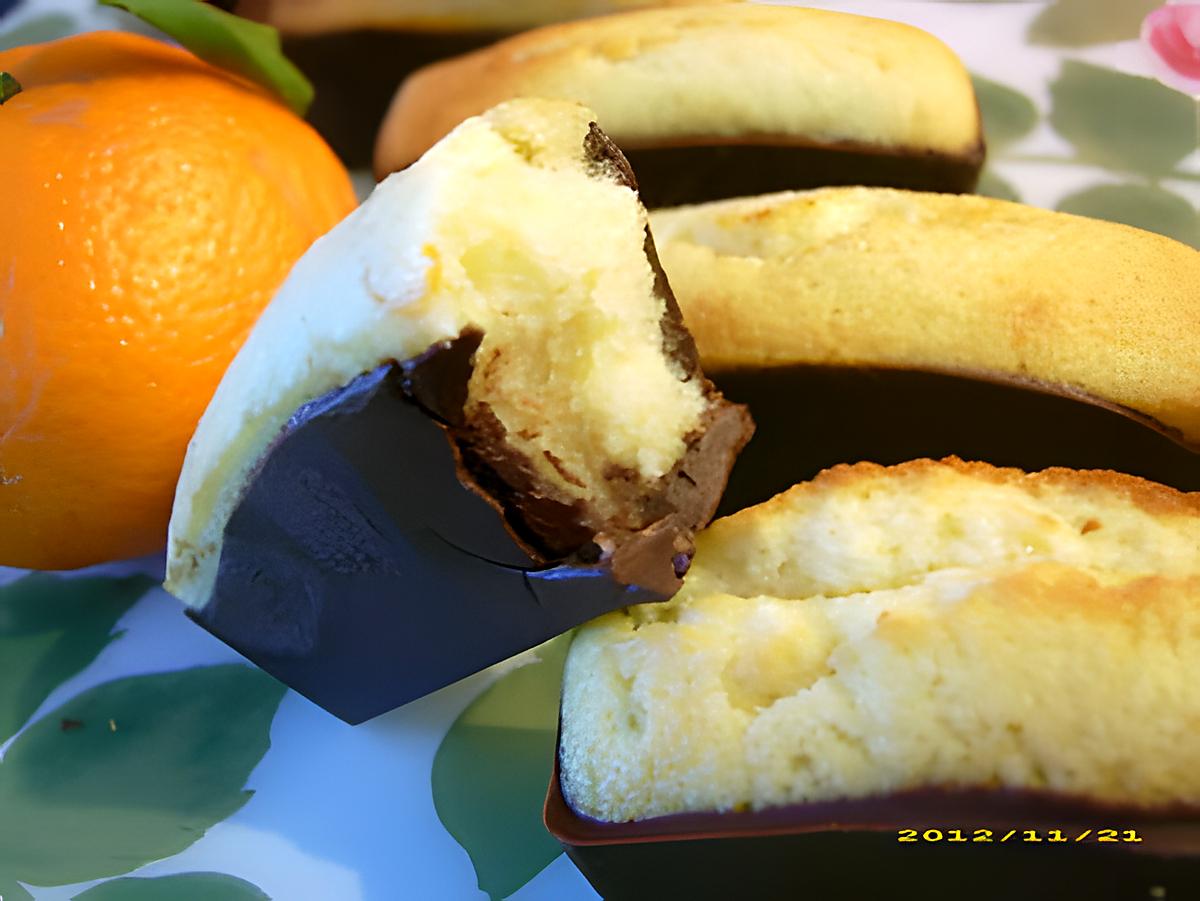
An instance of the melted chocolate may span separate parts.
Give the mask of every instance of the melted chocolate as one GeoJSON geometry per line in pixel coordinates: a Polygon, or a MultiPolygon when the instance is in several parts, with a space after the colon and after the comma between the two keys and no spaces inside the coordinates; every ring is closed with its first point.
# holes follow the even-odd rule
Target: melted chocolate
{"type": "Polygon", "coordinates": [[[833,801],[741,813],[690,813],[620,824],[598,822],[574,813],[562,797],[556,764],[546,800],[544,822],[597,891],[606,899],[663,897],[785,899],[808,897],[831,901],[920,898],[924,901],[1060,901],[1079,898],[1118,901],[1153,898],[1151,889],[1163,888],[1166,898],[1193,898],[1200,894],[1200,808],[1179,807],[1150,810],[1027,791],[930,788],[865,799],[833,801]],[[1114,830],[1115,842],[1097,842],[1102,830],[1114,830]],[[913,830],[916,841],[900,842],[900,830],[913,830]],[[1141,842],[1124,843],[1125,830],[1134,830],[1141,842]],[[1041,842],[1026,842],[1026,830],[1036,830],[1041,842]],[[924,841],[925,830],[938,830],[938,841],[924,841]],[[1048,841],[1054,828],[1068,841],[1048,841]]]}
{"type": "Polygon", "coordinates": [[[851,367],[789,366],[708,373],[728,398],[748,404],[756,424],[755,435],[737,460],[718,514],[722,515],[756,504],[834,464],[870,461],[888,465],[923,457],[939,459],[950,455],[1033,471],[1057,465],[1081,469],[1109,469],[1140,476],[1183,490],[1200,490],[1200,456],[1148,424],[1096,404],[1027,387],[955,375],[905,370],[851,367]]]}
{"type": "Polygon", "coordinates": [[[973,153],[959,157],[920,151],[886,150],[848,143],[827,145],[779,144],[756,144],[748,137],[742,143],[626,148],[625,153],[639,178],[643,201],[648,208],[682,205],[734,197],[825,186],[854,185],[879,186],[966,194],[974,189],[985,157],[982,144],[973,153]]]}
{"type": "MultiPolygon", "coordinates": [[[[649,230],[644,239],[644,252],[656,276],[653,289],[665,308],[660,323],[663,353],[678,364],[685,381],[695,383],[706,399],[706,408],[697,430],[687,437],[687,449],[675,467],[651,487],[635,474],[613,465],[605,475],[605,493],[615,500],[616,512],[605,513],[540,478],[538,468],[508,441],[503,425],[486,404],[469,405],[458,419],[439,413],[447,421],[463,466],[464,478],[493,500],[514,535],[535,558],[547,562],[578,554],[612,559],[614,570],[630,581],[669,596],[679,588],[680,557],[689,561],[693,552],[692,533],[713,516],[735,457],[754,430],[745,409],[726,402],[701,372],[696,348],[657,257],[649,230]]],[[[593,122],[583,144],[595,177],[607,178],[636,192],[638,183],[620,151],[593,122]]]]}

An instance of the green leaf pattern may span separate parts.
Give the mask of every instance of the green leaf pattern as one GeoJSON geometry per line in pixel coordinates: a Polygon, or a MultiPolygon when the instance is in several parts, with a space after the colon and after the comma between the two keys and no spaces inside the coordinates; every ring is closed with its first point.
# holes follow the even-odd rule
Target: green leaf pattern
{"type": "Polygon", "coordinates": [[[279,683],[259,671],[238,663],[118,679],[85,692],[30,725],[9,748],[0,766],[0,870],[12,874],[23,882],[41,885],[67,884],[125,873],[139,865],[180,852],[200,837],[206,829],[238,810],[251,796],[243,789],[247,776],[269,747],[267,728],[285,691],[279,683]]]}
{"type": "Polygon", "coordinates": [[[1028,37],[1031,44],[1071,47],[1081,47],[1132,39],[1138,36],[1142,19],[1151,11],[1162,4],[1163,0],[1052,0],[1030,24],[1028,37]]]}
{"type": "Polygon", "coordinates": [[[1017,190],[1011,183],[998,174],[991,168],[987,168],[982,174],[976,189],[977,194],[993,198],[1017,202],[1021,199],[1017,190]]]}
{"type": "MultiPolygon", "coordinates": [[[[1037,125],[1039,118],[1036,106],[1028,97],[1012,88],[974,73],[972,81],[979,105],[989,152],[989,159],[993,158],[999,150],[1027,136],[1037,125]]],[[[1019,201],[1020,197],[1015,187],[995,171],[994,167],[988,164],[981,176],[976,192],[983,195],[1011,201],[1019,201]]]]}
{"type": "Polygon", "coordinates": [[[76,24],[70,16],[60,13],[47,13],[29,20],[22,25],[0,34],[0,52],[14,47],[53,40],[72,34],[76,31],[76,24]]]}
{"type": "Polygon", "coordinates": [[[482,693],[458,718],[443,739],[434,760],[431,781],[438,817],[471,856],[480,888],[496,900],[516,891],[562,852],[542,824],[542,808],[556,744],[561,676],[570,635],[548,642],[538,652],[538,661],[510,672],[482,693]]]}
{"type": "Polygon", "coordinates": [[[65,579],[37,573],[0,588],[0,742],[14,735],[55,687],[87,666],[116,636],[109,633],[118,620],[154,583],[141,575],[123,579],[65,579]]]}
{"type": "MultiPolygon", "coordinates": [[[[63,885],[128,874],[147,862],[176,854],[247,802],[246,779],[269,748],[269,729],[285,689],[258,670],[235,664],[129,677],[97,685],[25,725],[55,688],[85,669],[119,634],[112,630],[151,584],[145,578],[70,579],[37,574],[0,588],[0,743],[18,732],[0,763],[0,889],[4,901],[33,897],[21,886],[63,885]]],[[[1148,228],[1200,247],[1200,224],[1194,206],[1163,183],[1195,176],[1180,172],[1179,163],[1197,147],[1197,111],[1193,101],[1152,81],[1068,59],[1050,85],[1050,107],[1046,111],[1008,84],[973,76],[989,143],[990,163],[1022,159],[1020,143],[1045,122],[1074,148],[1074,156],[1060,161],[1098,166],[1119,183],[1090,185],[1061,197],[1057,209],[1148,228]]],[[[517,890],[561,853],[541,824],[541,806],[554,753],[559,685],[568,636],[542,647],[538,661],[504,675],[467,707],[444,737],[431,768],[431,785],[438,817],[470,855],[481,889],[498,899],[517,890]]],[[[269,28],[233,23],[219,9],[189,0],[103,0],[134,12],[169,33],[191,32],[184,44],[203,57],[267,85],[299,111],[308,104],[312,89],[278,54],[278,38],[269,28]]],[[[1135,36],[1140,18],[1159,0],[1054,0],[1033,18],[1028,37],[1035,44],[1082,47],[1135,36]]],[[[148,878],[111,878],[75,896],[90,901],[266,899],[260,888],[228,874],[198,872],[148,878]]],[[[75,28],[72,18],[57,13],[38,16],[0,37],[0,48],[63,36],[75,28]]],[[[989,164],[978,192],[1017,201],[1018,189],[989,164]]]]}
{"type": "Polygon", "coordinates": [[[995,164],[1006,160],[1065,165],[1082,163],[1106,169],[1122,182],[1091,185],[1062,197],[1055,207],[1062,211],[1114,221],[1157,232],[1193,246],[1200,246],[1200,213],[1191,202],[1162,183],[1174,179],[1196,180],[1196,176],[1177,167],[1199,144],[1200,108],[1185,96],[1154,81],[1075,60],[1066,60],[1050,85],[1051,107],[1046,121],[1072,147],[1075,155],[1068,158],[1030,156],[1011,146],[1035,131],[1041,115],[1031,100],[1009,86],[973,75],[989,148],[989,162],[976,189],[978,194],[1014,201],[1021,199],[1015,186],[996,171],[995,164]]]}
{"type": "Polygon", "coordinates": [[[975,74],[972,81],[983,121],[985,133],[989,149],[993,152],[1026,136],[1036,127],[1039,117],[1035,104],[1027,96],[1008,86],[975,74]]]}
{"type": "Polygon", "coordinates": [[[110,880],[74,896],[79,901],[185,901],[267,901],[268,896],[257,887],[248,882],[225,874],[205,872],[194,872],[154,878],[129,877],[110,880]]]}
{"type": "Polygon", "coordinates": [[[1151,79],[1134,76],[1075,60],[1067,60],[1050,86],[1052,105],[1050,121],[1056,131],[1073,145],[1079,160],[1115,170],[1166,176],[1186,156],[1196,148],[1196,114],[1194,102],[1184,95],[1151,79]]]}
{"type": "Polygon", "coordinates": [[[1200,247],[1200,214],[1185,198],[1152,184],[1116,184],[1095,186],[1072,194],[1062,199],[1056,208],[1065,212],[1105,219],[1159,232],[1182,242],[1200,247]]]}
{"type": "Polygon", "coordinates": [[[7,881],[7,877],[0,875],[0,898],[4,901],[32,901],[33,897],[26,889],[16,882],[7,881]]]}
{"type": "MultiPolygon", "coordinates": [[[[32,897],[21,885],[63,885],[127,873],[148,862],[176,854],[245,804],[251,793],[244,789],[247,777],[269,747],[269,727],[286,689],[261,671],[238,663],[119,678],[86,690],[24,727],[8,746],[0,764],[0,893],[6,901],[32,897]]],[[[68,579],[36,573],[0,587],[0,741],[17,732],[56,687],[88,666],[115,637],[113,626],[155,582],[145,577],[68,579]]],[[[266,898],[250,884],[219,874],[193,874],[162,886],[169,896],[141,884],[160,880],[121,880],[137,884],[89,889],[88,897],[266,898]]]]}

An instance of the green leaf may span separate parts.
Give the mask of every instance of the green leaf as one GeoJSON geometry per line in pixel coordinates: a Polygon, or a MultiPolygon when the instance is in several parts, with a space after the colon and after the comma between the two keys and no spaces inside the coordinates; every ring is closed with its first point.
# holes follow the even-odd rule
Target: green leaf
{"type": "Polygon", "coordinates": [[[555,752],[562,669],[570,636],[565,634],[538,649],[540,661],[510,672],[486,690],[460,715],[445,736],[434,759],[431,778],[435,806],[441,822],[470,855],[480,888],[495,900],[513,893],[554,860],[563,850],[542,825],[542,810],[555,752]]]}
{"type": "Polygon", "coordinates": [[[72,897],[89,901],[269,901],[269,896],[250,882],[225,874],[210,872],[193,872],[154,878],[128,877],[109,880],[72,897]]]}
{"type": "Polygon", "coordinates": [[[33,901],[33,897],[29,892],[16,882],[7,882],[3,881],[4,877],[0,877],[0,898],[4,901],[33,901]]]}
{"type": "Polygon", "coordinates": [[[12,29],[0,34],[0,52],[15,47],[55,40],[75,33],[78,29],[74,21],[70,16],[59,13],[51,13],[35,17],[12,29]]]}
{"type": "Polygon", "coordinates": [[[981,176],[975,192],[980,195],[1009,201],[1020,202],[1021,199],[1017,190],[1012,184],[1000,176],[993,170],[989,168],[984,171],[981,176]]]}
{"type": "Polygon", "coordinates": [[[158,28],[202,59],[240,75],[263,86],[281,99],[299,115],[304,115],[312,101],[314,92],[311,83],[283,54],[277,29],[244,19],[199,0],[99,0],[100,4],[121,8],[158,28]]]}
{"type": "Polygon", "coordinates": [[[1122,223],[1162,234],[1191,245],[1200,247],[1200,218],[1189,200],[1157,186],[1133,184],[1098,185],[1070,195],[1060,201],[1058,209],[1065,212],[1122,223]]]}
{"type": "Polygon", "coordinates": [[[1068,59],[1051,86],[1053,107],[1050,120],[1054,128],[1075,147],[1081,160],[1111,168],[1131,170],[1146,174],[1165,174],[1195,148],[1195,108],[1192,99],[1151,79],[1134,76],[1068,59]]]}
{"type": "Polygon", "coordinates": [[[0,72],[0,105],[20,93],[22,89],[18,81],[9,72],[0,72]]]}
{"type": "Polygon", "coordinates": [[[1078,47],[1138,38],[1142,20],[1148,13],[1162,4],[1165,0],[1057,0],[1044,8],[1030,24],[1028,35],[1031,44],[1078,47]]]}
{"type": "Polygon", "coordinates": [[[62,578],[46,574],[34,574],[0,588],[0,742],[8,738],[23,725],[55,687],[87,666],[116,636],[110,632],[118,620],[155,582],[143,576],[123,578],[62,578]]]}
{"type": "Polygon", "coordinates": [[[260,671],[236,663],[118,679],[86,691],[31,725],[10,745],[0,767],[0,872],[35,886],[66,884],[126,873],[145,863],[178,853],[202,836],[207,829],[240,808],[252,794],[242,789],[249,774],[269,747],[269,726],[286,689],[260,671]],[[64,730],[66,721],[79,725],[64,730]]]}
{"type": "Polygon", "coordinates": [[[972,75],[972,81],[984,123],[985,136],[990,150],[1016,141],[1032,131],[1038,120],[1038,111],[1032,100],[1016,90],[978,75],[972,75]]]}

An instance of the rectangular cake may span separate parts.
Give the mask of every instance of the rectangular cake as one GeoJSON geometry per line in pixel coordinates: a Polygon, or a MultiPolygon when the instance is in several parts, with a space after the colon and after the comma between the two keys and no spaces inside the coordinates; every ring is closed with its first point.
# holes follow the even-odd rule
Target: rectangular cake
{"type": "Polygon", "coordinates": [[[1200,877],[1200,498],[1117,473],[1052,470],[1033,474],[952,460],[838,467],[768,502],[717,522],[701,535],[693,567],[675,600],[609,614],[580,630],[565,668],[558,767],[547,804],[547,823],[604,897],[655,897],[672,884],[686,897],[727,897],[740,886],[751,897],[881,897],[885,886],[904,887],[898,898],[1145,898],[1152,887],[1174,887],[1166,897],[1195,897],[1200,877]]]}

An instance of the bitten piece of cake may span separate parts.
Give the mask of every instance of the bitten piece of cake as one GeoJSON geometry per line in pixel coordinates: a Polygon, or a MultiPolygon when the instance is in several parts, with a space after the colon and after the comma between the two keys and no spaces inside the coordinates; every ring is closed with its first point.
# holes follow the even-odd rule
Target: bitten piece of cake
{"type": "Polygon", "coordinates": [[[189,605],[194,618],[261,666],[350,721],[362,720],[467,675],[622,604],[663,599],[676,592],[693,552],[692,535],[712,516],[734,458],[753,429],[744,408],[726,402],[704,377],[655,254],[628,165],[585,108],[555,100],[508,103],[461,125],[416,165],[389,180],[300,259],[227,371],[188,448],[170,526],[167,587],[189,605]]]}

